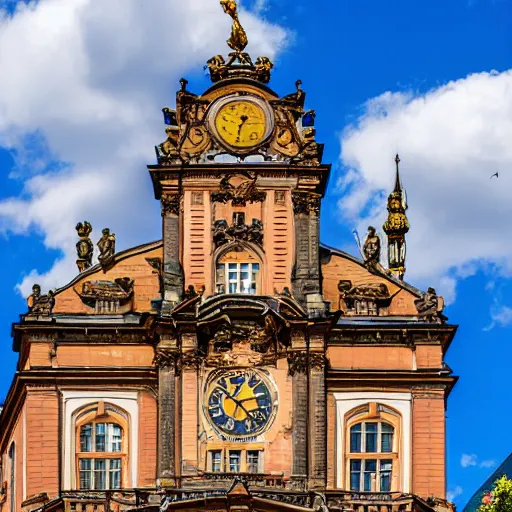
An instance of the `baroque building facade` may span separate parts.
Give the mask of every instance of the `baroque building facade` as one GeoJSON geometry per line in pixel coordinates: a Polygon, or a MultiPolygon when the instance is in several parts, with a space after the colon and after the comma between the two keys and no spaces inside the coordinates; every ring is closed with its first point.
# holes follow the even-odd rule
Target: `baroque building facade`
{"type": "Polygon", "coordinates": [[[43,296],[37,284],[29,298],[29,310],[13,328],[13,349],[19,353],[18,367],[0,418],[1,490],[2,512],[61,511],[70,512],[135,510],[332,511],[380,512],[453,510],[445,498],[445,402],[456,380],[443,358],[457,330],[442,313],[442,299],[431,289],[424,293],[405,283],[405,235],[408,230],[405,199],[397,169],[396,184],[388,202],[389,269],[380,264],[381,248],[375,229],[370,228],[359,258],[319,243],[320,206],[331,168],[322,162],[322,145],[315,140],[314,112],[305,110],[305,95],[299,80],[293,93],[280,98],[268,85],[272,64],[265,56],[254,61],[244,51],[247,40],[232,0],[222,0],[222,7],[233,19],[229,57],[216,56],[208,62],[212,86],[200,96],[192,93],[182,78],[174,110],[163,108],[167,139],[156,147],[157,164],[148,166],[155,193],[162,206],[162,240],[117,253],[114,234],[105,228],[98,243],[98,263],[93,265],[92,226],[86,222],[77,224],[78,275],[68,284],[43,296]]]}

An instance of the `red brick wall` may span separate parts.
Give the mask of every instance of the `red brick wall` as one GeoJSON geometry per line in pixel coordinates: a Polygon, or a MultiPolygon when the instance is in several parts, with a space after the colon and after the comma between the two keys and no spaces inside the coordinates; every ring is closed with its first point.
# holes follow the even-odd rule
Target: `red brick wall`
{"type": "Polygon", "coordinates": [[[413,445],[412,449],[413,469],[413,486],[412,491],[420,496],[427,497],[432,495],[443,498],[445,497],[446,476],[445,471],[445,411],[443,395],[443,391],[432,391],[426,392],[414,392],[413,397],[413,445]]]}
{"type": "MultiPolygon", "coordinates": [[[[27,498],[44,491],[50,496],[55,496],[58,492],[59,455],[58,450],[58,396],[56,388],[28,388],[26,403],[27,430],[26,434],[27,488],[27,498]]],[[[19,455],[22,451],[18,450],[19,455]]]]}
{"type": "Polygon", "coordinates": [[[139,464],[138,485],[142,487],[154,487],[156,482],[157,460],[157,400],[153,395],[147,392],[141,392],[139,395],[139,464]]]}

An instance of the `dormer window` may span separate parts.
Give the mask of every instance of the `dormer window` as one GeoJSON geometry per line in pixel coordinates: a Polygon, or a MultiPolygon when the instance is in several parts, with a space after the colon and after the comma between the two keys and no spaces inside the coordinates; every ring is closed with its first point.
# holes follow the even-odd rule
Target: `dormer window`
{"type": "Polygon", "coordinates": [[[260,285],[261,281],[260,277],[261,265],[259,261],[248,251],[240,248],[236,248],[220,257],[217,261],[216,270],[216,281],[215,285],[216,293],[221,294],[238,294],[255,295],[260,293],[260,285]]]}

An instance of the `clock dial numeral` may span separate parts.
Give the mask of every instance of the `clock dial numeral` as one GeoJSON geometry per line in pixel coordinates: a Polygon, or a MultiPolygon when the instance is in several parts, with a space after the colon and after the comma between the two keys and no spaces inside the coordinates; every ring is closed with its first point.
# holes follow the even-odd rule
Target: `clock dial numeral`
{"type": "Polygon", "coordinates": [[[207,405],[205,409],[210,420],[217,429],[226,434],[237,436],[257,435],[267,428],[274,411],[274,402],[271,391],[265,380],[253,370],[234,370],[225,375],[212,380],[207,387],[207,405]]]}

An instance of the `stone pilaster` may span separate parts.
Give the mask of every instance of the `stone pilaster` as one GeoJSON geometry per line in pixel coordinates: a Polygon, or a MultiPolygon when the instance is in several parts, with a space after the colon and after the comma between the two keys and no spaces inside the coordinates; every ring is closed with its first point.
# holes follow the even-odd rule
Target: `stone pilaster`
{"type": "Polygon", "coordinates": [[[296,351],[291,353],[288,359],[289,369],[289,374],[292,378],[292,404],[293,426],[293,444],[292,478],[300,482],[304,482],[307,480],[308,468],[308,454],[307,450],[308,440],[308,389],[307,366],[307,351],[296,351]]]}
{"type": "Polygon", "coordinates": [[[180,302],[183,296],[184,288],[184,278],[183,271],[180,261],[180,234],[179,219],[181,207],[181,195],[177,193],[166,193],[161,196],[162,214],[162,224],[164,248],[163,274],[164,292],[162,309],[162,313],[165,314],[171,310],[173,306],[180,302]]]}
{"type": "Polygon", "coordinates": [[[296,256],[292,276],[292,284],[294,295],[311,313],[317,316],[323,314],[324,306],[320,290],[319,234],[320,195],[314,193],[294,191],[292,195],[294,213],[296,256]]]}
{"type": "Polygon", "coordinates": [[[310,443],[309,462],[309,481],[311,489],[318,488],[325,488],[326,482],[327,456],[326,446],[327,438],[326,397],[325,386],[325,357],[323,352],[317,353],[312,352],[309,356],[310,372],[310,378],[309,407],[310,412],[309,421],[310,443]]]}
{"type": "Polygon", "coordinates": [[[155,363],[158,367],[159,371],[158,418],[158,477],[160,485],[174,485],[174,478],[176,474],[176,434],[175,430],[176,414],[176,372],[178,356],[178,352],[174,349],[168,346],[161,346],[161,343],[155,352],[155,363]]]}

